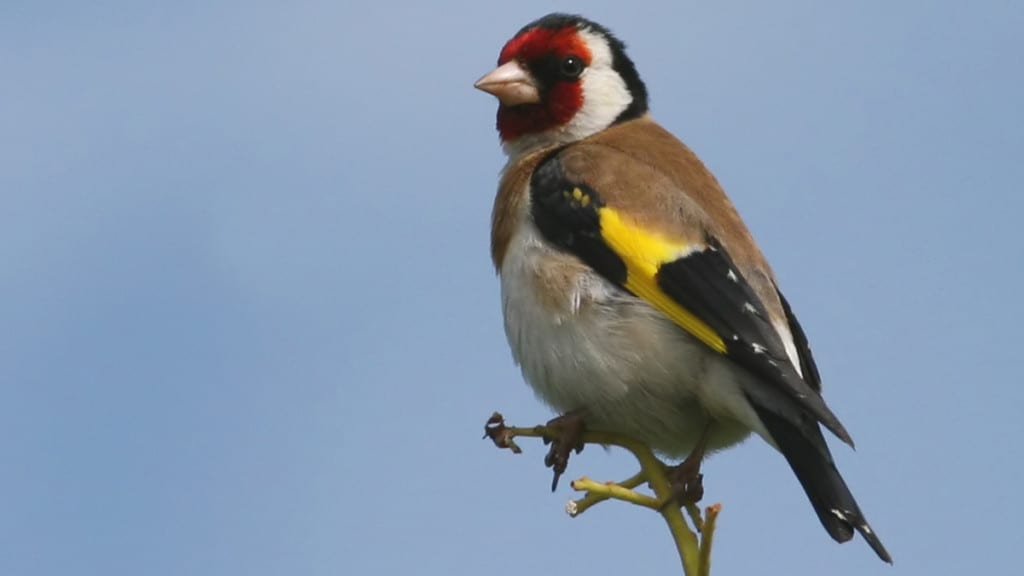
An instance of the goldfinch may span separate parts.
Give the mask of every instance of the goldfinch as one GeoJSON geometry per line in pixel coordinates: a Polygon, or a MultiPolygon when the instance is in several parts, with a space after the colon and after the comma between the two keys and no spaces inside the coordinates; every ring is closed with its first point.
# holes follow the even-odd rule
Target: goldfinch
{"type": "MultiPolygon", "coordinates": [[[[785,456],[830,537],[844,543],[858,531],[882,560],[892,562],[889,554],[869,524],[836,467],[820,427],[852,446],[850,435],[823,400],[819,376],[806,337],[757,245],[717,181],[692,151],[652,119],[648,112],[647,90],[623,44],[604,27],[577,15],[549,14],[525,26],[502,48],[497,67],[474,85],[498,98],[497,127],[507,159],[493,209],[491,251],[500,279],[505,331],[514,359],[541,400],[589,428],[634,437],[669,457],[686,458],[676,471],[682,498],[700,499],[700,464],[705,452],[730,447],[754,432],[785,456]]],[[[548,455],[558,477],[576,441],[563,439],[561,448],[548,455]]]]}

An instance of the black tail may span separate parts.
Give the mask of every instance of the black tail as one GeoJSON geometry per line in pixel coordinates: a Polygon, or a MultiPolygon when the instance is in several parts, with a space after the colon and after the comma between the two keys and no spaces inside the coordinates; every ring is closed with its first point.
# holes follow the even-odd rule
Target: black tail
{"type": "Polygon", "coordinates": [[[827,445],[817,425],[808,426],[802,431],[772,411],[752,403],[760,419],[791,467],[801,484],[821,522],[830,536],[838,542],[844,542],[852,539],[854,529],[861,534],[881,560],[891,564],[891,557],[861,512],[853,496],[835,465],[827,445]]]}

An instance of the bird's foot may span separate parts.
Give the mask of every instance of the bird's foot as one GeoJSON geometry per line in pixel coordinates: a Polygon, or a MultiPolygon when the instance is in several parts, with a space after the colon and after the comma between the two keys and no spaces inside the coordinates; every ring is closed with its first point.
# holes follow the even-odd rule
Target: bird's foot
{"type": "Polygon", "coordinates": [[[671,494],[661,506],[662,510],[671,505],[686,506],[699,502],[703,497],[704,492],[702,480],[701,465],[703,461],[711,431],[711,422],[705,426],[695,447],[683,462],[675,466],[669,467],[668,475],[671,486],[671,494]]]}
{"type": "Polygon", "coordinates": [[[548,422],[544,427],[556,433],[550,436],[545,433],[543,440],[545,444],[550,444],[550,449],[544,460],[545,466],[552,468],[553,476],[551,488],[552,492],[556,490],[559,479],[565,471],[572,452],[579,453],[583,450],[584,444],[582,439],[585,426],[582,415],[580,411],[573,411],[553,419],[548,422]]]}
{"type": "Polygon", "coordinates": [[[703,482],[703,475],[700,470],[702,458],[688,458],[678,465],[669,467],[668,474],[671,490],[671,494],[662,505],[662,510],[670,505],[683,506],[698,503],[703,497],[704,493],[703,482]]]}

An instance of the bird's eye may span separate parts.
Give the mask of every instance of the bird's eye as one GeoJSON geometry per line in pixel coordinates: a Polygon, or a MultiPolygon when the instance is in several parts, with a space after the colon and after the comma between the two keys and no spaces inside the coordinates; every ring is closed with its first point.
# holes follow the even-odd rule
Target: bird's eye
{"type": "Polygon", "coordinates": [[[584,67],[582,59],[577,56],[567,56],[560,62],[560,72],[563,78],[570,80],[574,80],[582,74],[584,67]]]}

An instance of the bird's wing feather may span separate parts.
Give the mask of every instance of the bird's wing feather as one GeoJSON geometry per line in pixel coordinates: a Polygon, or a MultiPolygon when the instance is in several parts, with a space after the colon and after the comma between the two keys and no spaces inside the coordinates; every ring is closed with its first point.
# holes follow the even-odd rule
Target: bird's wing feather
{"type": "Polygon", "coordinates": [[[577,145],[550,153],[538,166],[530,179],[530,210],[538,229],[550,242],[575,255],[608,280],[644,300],[717,353],[723,354],[759,378],[744,390],[750,399],[807,432],[819,422],[852,446],[850,436],[814,388],[803,379],[787,356],[783,336],[774,328],[768,306],[777,306],[776,316],[783,315],[777,294],[767,305],[747,277],[752,267],[737,265],[723,240],[724,233],[717,234],[707,223],[707,214],[685,187],[673,182],[672,178],[641,163],[628,161],[632,155],[612,147],[597,145],[587,149],[577,145]],[[582,164],[585,171],[573,170],[582,164]]]}
{"type": "Polygon", "coordinates": [[[802,327],[798,321],[782,292],[775,287],[785,314],[786,321],[792,336],[800,362],[800,369],[802,377],[812,388],[820,393],[821,389],[821,381],[819,372],[810,349],[807,337],[802,327]]]}

